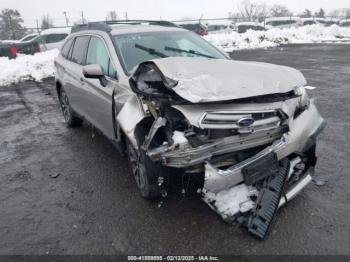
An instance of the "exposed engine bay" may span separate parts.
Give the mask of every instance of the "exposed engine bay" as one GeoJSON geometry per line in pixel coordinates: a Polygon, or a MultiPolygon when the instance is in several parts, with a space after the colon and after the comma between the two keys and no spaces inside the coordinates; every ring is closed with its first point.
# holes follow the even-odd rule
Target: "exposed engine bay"
{"type": "Polygon", "coordinates": [[[134,146],[145,153],[149,159],[162,167],[157,183],[161,187],[170,170],[179,170],[184,173],[204,174],[204,185],[202,191],[203,200],[228,223],[237,222],[247,227],[249,232],[263,239],[267,236],[273,218],[278,208],[297,195],[311,180],[317,160],[315,153],[317,136],[325,126],[324,120],[319,114],[312,100],[308,98],[305,89],[306,81],[299,71],[289,68],[259,63],[220,60],[216,61],[206,59],[167,58],[154,60],[140,64],[130,79],[130,87],[137,95],[137,99],[129,99],[117,117],[121,127],[134,146]],[[127,119],[132,107],[136,107],[133,120],[127,119]],[[248,75],[256,69],[258,76],[248,75]],[[198,68],[199,62],[204,68],[198,68]],[[240,73],[231,75],[235,71],[240,73]]]}

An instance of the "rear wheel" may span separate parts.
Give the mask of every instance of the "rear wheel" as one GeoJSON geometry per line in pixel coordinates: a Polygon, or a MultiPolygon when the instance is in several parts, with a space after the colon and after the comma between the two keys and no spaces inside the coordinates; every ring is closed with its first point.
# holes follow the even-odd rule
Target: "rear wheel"
{"type": "Polygon", "coordinates": [[[83,121],[81,118],[77,117],[75,113],[72,109],[69,103],[69,100],[67,95],[63,88],[61,88],[60,93],[59,99],[62,111],[67,127],[77,127],[82,125],[83,121]]]}
{"type": "Polygon", "coordinates": [[[132,144],[128,140],[127,145],[127,153],[129,162],[137,185],[139,189],[142,196],[147,199],[155,199],[159,197],[162,189],[158,186],[158,179],[161,175],[161,171],[162,167],[158,164],[152,161],[146,154],[142,149],[136,150],[132,144]]]}

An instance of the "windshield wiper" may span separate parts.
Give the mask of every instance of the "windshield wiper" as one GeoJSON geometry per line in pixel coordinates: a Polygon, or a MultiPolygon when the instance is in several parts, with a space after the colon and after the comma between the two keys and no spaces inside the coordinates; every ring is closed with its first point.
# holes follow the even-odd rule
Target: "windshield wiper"
{"type": "Polygon", "coordinates": [[[135,43],[135,48],[137,48],[144,51],[148,52],[149,54],[158,56],[162,58],[169,57],[167,56],[161,52],[158,51],[152,48],[147,47],[142,45],[136,44],[135,43]]]}
{"type": "Polygon", "coordinates": [[[166,51],[170,51],[186,53],[192,54],[205,57],[210,58],[215,58],[215,57],[201,53],[194,50],[186,50],[172,47],[166,46],[165,46],[164,50],[166,51]]]}

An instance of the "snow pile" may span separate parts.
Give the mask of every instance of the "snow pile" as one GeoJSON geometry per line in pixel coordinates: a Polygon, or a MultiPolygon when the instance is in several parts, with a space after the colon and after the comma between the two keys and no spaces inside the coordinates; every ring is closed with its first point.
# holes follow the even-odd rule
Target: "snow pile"
{"type": "Polygon", "coordinates": [[[222,216],[224,220],[231,218],[239,212],[246,212],[254,207],[254,202],[249,197],[255,192],[255,188],[246,186],[245,184],[241,184],[231,188],[227,190],[223,190],[217,193],[213,193],[209,191],[203,190],[203,200],[215,211],[222,216]]]}
{"type": "Polygon", "coordinates": [[[245,33],[240,34],[236,32],[232,32],[216,34],[209,34],[205,39],[227,52],[231,52],[234,50],[246,49],[263,48],[278,46],[282,44],[305,43],[341,42],[350,41],[350,28],[343,28],[336,25],[333,25],[329,27],[325,27],[321,25],[310,25],[297,28],[287,28],[281,29],[277,28],[273,28],[266,31],[256,31],[250,30],[245,33]]]}
{"type": "Polygon", "coordinates": [[[56,49],[52,50],[40,53],[36,53],[35,55],[20,55],[20,53],[16,59],[9,60],[9,59],[5,57],[0,57],[0,86],[6,86],[17,83],[21,81],[29,80],[40,81],[45,78],[54,76],[54,58],[58,56],[59,51],[56,49]]]}

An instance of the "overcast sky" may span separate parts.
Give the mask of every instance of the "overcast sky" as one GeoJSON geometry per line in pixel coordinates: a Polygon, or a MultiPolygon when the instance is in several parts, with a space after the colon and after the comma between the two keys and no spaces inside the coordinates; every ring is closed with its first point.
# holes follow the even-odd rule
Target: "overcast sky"
{"type": "MultiPolygon", "coordinates": [[[[228,12],[236,10],[241,0],[0,0],[0,9],[9,8],[17,9],[22,15],[26,27],[35,27],[36,19],[40,20],[44,14],[50,14],[56,26],[65,25],[63,11],[67,11],[70,22],[76,21],[80,16],[82,10],[84,13],[84,17],[90,20],[104,20],[107,12],[111,10],[116,10],[118,16],[123,16],[126,11],[130,19],[166,19],[170,20],[179,19],[186,17],[198,18],[203,14],[203,18],[227,17],[228,12]]],[[[308,8],[314,12],[322,6],[327,12],[339,8],[350,7],[350,0],[269,0],[261,1],[257,0],[258,3],[264,2],[269,5],[276,4],[281,4],[285,5],[294,12],[298,12],[308,8]]]]}

